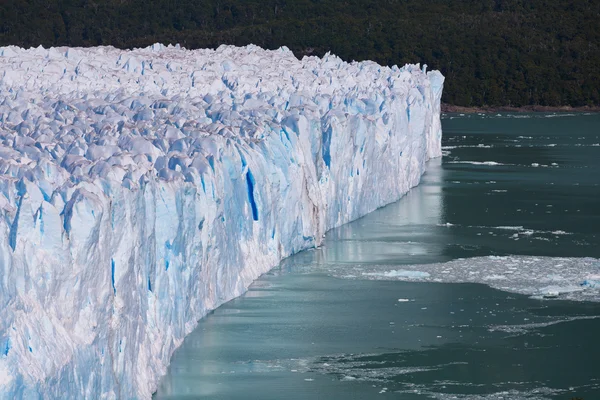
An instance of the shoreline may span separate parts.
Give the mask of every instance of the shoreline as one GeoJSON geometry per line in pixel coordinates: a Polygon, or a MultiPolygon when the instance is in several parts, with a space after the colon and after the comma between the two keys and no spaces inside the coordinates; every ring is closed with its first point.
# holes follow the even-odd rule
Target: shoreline
{"type": "Polygon", "coordinates": [[[561,106],[546,106],[534,105],[519,107],[502,106],[494,107],[490,106],[478,107],[467,107],[441,103],[441,113],[484,113],[507,112],[516,112],[514,113],[523,112],[593,112],[600,113],[600,106],[585,106],[581,107],[561,106]]]}

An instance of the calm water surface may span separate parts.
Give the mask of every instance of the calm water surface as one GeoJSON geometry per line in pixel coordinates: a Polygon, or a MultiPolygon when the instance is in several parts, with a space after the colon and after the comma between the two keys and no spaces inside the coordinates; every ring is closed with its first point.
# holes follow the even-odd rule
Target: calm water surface
{"type": "MultiPolygon", "coordinates": [[[[445,156],[431,162],[421,185],[398,202],[329,233],[324,247],[295,255],[258,280],[245,295],[222,306],[205,318],[175,353],[168,373],[154,399],[361,399],[380,398],[409,399],[568,399],[575,397],[600,400],[600,303],[562,300],[542,300],[473,283],[420,283],[418,274],[399,282],[389,271],[417,270],[419,264],[443,263],[484,256],[600,257],[600,115],[523,114],[510,116],[447,115],[443,121],[445,156]]],[[[520,274],[536,280],[539,270],[522,267],[520,274]]],[[[553,258],[543,264],[560,272],[562,261],[553,258]]],[[[560,285],[561,273],[544,276],[560,285]]]]}

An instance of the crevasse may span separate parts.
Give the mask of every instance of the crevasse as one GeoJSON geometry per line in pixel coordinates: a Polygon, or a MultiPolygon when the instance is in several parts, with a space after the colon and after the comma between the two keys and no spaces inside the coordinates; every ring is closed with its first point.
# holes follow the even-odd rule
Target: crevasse
{"type": "Polygon", "coordinates": [[[287,48],[269,51],[253,46],[190,51],[160,44],[127,52],[109,47],[32,49],[0,47],[0,398],[122,398],[150,398],[175,349],[208,311],[243,293],[253,280],[293,253],[319,245],[326,231],[397,200],[419,181],[428,158],[441,155],[440,98],[444,76],[416,65],[387,68],[371,62],[347,63],[334,56],[295,58],[287,48]]]}

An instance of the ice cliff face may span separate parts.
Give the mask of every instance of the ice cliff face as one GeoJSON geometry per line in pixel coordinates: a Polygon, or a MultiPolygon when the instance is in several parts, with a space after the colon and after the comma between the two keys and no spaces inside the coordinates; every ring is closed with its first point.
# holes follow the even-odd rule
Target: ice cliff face
{"type": "Polygon", "coordinates": [[[426,73],[417,65],[389,68],[370,62],[348,64],[331,55],[296,60],[289,50],[266,51],[254,46],[191,51],[158,45],[144,49],[124,51],[106,47],[85,49],[60,48],[44,49],[0,48],[0,398],[149,398],[167,367],[172,352],[206,312],[243,293],[252,281],[292,253],[318,245],[327,230],[396,200],[418,183],[427,159],[441,154],[439,108],[443,77],[436,71],[426,73]]]}

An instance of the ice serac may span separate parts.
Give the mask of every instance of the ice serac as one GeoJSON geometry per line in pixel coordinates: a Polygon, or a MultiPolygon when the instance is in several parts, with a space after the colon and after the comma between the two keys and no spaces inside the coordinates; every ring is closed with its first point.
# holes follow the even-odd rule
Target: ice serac
{"type": "Polygon", "coordinates": [[[0,398],[122,398],[150,398],[175,349],[208,311],[243,293],[253,280],[293,253],[319,245],[326,231],[397,200],[419,181],[428,158],[441,155],[440,99],[444,77],[417,65],[387,68],[371,62],[347,63],[334,56],[295,58],[286,47],[270,52],[254,46],[190,51],[160,44],[127,52],[109,47],[32,49],[0,47],[0,398]]]}

